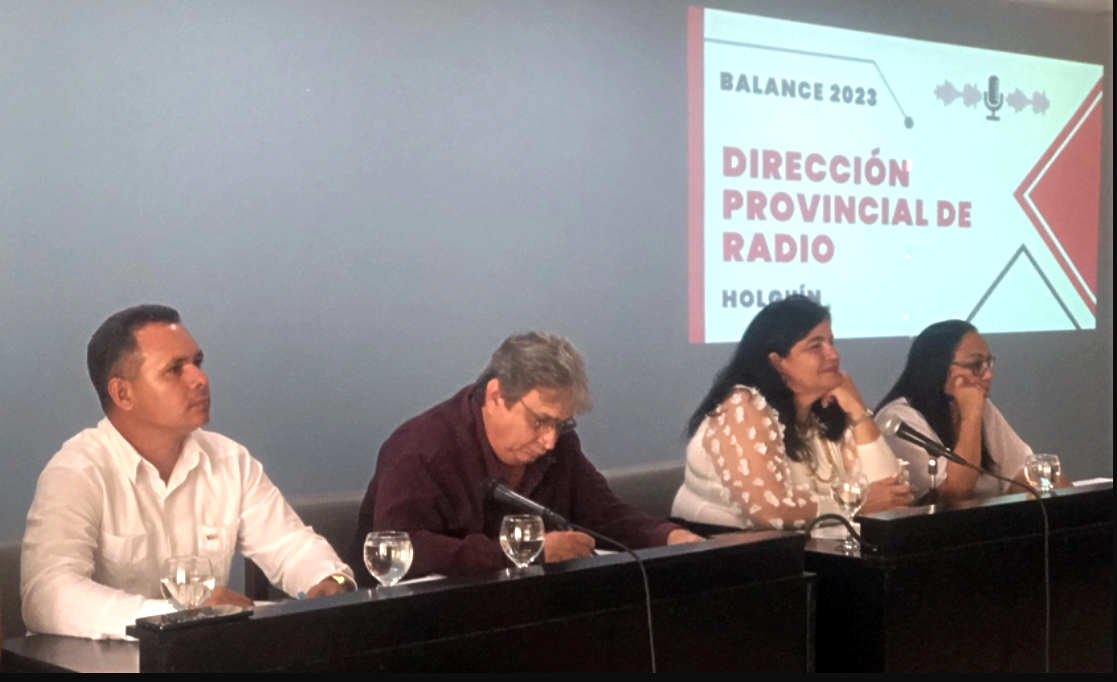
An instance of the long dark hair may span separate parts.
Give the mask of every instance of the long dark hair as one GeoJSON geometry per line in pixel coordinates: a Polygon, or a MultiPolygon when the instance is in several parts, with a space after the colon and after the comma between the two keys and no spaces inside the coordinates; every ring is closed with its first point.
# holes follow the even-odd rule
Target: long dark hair
{"type": "MultiPolygon", "coordinates": [[[[950,405],[953,398],[945,393],[945,385],[956,350],[963,337],[977,330],[973,325],[962,320],[947,320],[930,325],[915,338],[910,349],[905,367],[894,385],[881,402],[878,409],[895,400],[903,398],[922,415],[944,445],[952,449],[957,445],[957,433],[954,426],[950,405]]],[[[996,471],[996,465],[988,450],[983,428],[981,452],[981,467],[988,471],[996,471]]]]}
{"type": "MultiPolygon", "coordinates": [[[[773,352],[786,358],[792,347],[821,323],[830,319],[829,309],[805,296],[794,295],[764,307],[749,324],[730,362],[717,374],[710,390],[689,420],[687,432],[692,438],[706,417],[731,394],[736,385],[754,387],[776,411],[784,428],[784,443],[787,454],[793,461],[800,462],[808,457],[808,447],[797,430],[795,397],[769,359],[769,354],[773,352]]],[[[847,424],[847,416],[835,402],[824,408],[818,400],[810,408],[819,420],[826,438],[834,442],[841,438],[847,424]]]]}

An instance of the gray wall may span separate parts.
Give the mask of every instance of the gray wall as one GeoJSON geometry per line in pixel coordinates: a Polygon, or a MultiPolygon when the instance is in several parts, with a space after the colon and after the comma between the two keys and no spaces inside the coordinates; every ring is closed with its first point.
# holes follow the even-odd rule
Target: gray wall
{"type": "MultiPolygon", "coordinates": [[[[537,327],[568,335],[586,355],[597,409],[580,422],[586,450],[602,468],[682,457],[681,428],[732,347],[687,344],[685,1],[276,2],[272,1],[0,2],[0,539],[19,538],[38,472],[63,441],[101,416],[83,364],[90,332],[112,311],[143,301],[177,306],[206,352],[214,398],[214,428],[246,444],[288,494],[364,488],[378,447],[396,425],[472,380],[505,334],[537,327]]],[[[1071,476],[1110,475],[1112,465],[1112,197],[1104,190],[1099,331],[995,337],[998,405],[1033,447],[1064,454],[1071,476]]],[[[854,28],[1073,59],[1112,62],[1112,16],[1070,15],[991,2],[741,2],[716,6],[854,28]]],[[[871,402],[882,396],[903,362],[906,338],[842,343],[845,363],[871,402]]],[[[1107,107],[1105,188],[1112,186],[1111,110],[1107,107]]]]}

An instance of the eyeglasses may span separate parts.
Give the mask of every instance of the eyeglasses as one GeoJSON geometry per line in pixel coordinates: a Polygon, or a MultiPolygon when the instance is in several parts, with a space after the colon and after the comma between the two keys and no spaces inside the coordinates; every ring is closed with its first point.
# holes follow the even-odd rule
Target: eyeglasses
{"type": "Polygon", "coordinates": [[[557,437],[572,432],[577,426],[576,420],[572,418],[561,420],[552,417],[540,415],[530,408],[521,400],[520,402],[529,417],[529,423],[536,433],[540,434],[553,429],[557,437]]]}
{"type": "Polygon", "coordinates": [[[970,371],[976,376],[983,376],[988,372],[993,370],[995,365],[995,357],[991,355],[986,358],[965,363],[959,362],[952,362],[951,365],[958,366],[970,371]]]}

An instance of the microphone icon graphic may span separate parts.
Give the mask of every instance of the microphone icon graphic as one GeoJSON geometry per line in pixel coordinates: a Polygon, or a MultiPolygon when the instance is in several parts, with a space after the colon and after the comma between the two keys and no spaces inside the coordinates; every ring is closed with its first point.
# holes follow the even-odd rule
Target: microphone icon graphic
{"type": "Polygon", "coordinates": [[[1001,109],[1004,103],[1004,96],[999,90],[999,78],[995,75],[989,76],[988,89],[984,95],[984,102],[990,113],[986,120],[995,121],[1000,120],[996,112],[1001,109]]]}

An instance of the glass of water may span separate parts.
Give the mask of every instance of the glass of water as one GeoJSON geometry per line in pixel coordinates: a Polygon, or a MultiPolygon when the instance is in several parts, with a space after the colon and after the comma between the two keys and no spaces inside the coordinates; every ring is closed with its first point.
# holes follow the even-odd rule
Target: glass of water
{"type": "Polygon", "coordinates": [[[389,587],[395,584],[407,574],[413,559],[413,550],[411,541],[407,532],[393,531],[374,531],[367,535],[364,546],[364,559],[366,567],[382,586],[389,587]]]}
{"type": "MultiPolygon", "coordinates": [[[[866,476],[862,473],[856,471],[843,475],[838,473],[831,485],[832,495],[846,517],[852,524],[854,518],[864,503],[867,495],[869,485],[866,476]]],[[[840,546],[844,551],[851,552],[857,551],[859,547],[848,529],[846,535],[840,546]]]]}
{"type": "Polygon", "coordinates": [[[1041,492],[1048,492],[1054,488],[1059,479],[1061,469],[1058,456],[1053,454],[1030,454],[1026,460],[1024,471],[1025,477],[1029,484],[1041,492]]]}
{"type": "Polygon", "coordinates": [[[508,515],[503,518],[500,530],[500,543],[504,552],[518,569],[523,569],[529,566],[543,550],[545,530],[541,517],[534,515],[508,515]]]}
{"type": "Polygon", "coordinates": [[[200,608],[213,592],[215,585],[215,578],[211,562],[208,558],[193,556],[178,556],[169,558],[163,562],[160,579],[162,594],[177,607],[189,611],[194,611],[200,608]]]}

